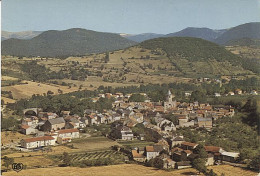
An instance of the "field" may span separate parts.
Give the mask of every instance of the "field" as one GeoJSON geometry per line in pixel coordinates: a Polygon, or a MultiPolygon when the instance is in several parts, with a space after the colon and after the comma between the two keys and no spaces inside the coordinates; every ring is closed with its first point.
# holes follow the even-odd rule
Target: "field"
{"type": "MultiPolygon", "coordinates": [[[[119,175],[126,176],[173,176],[171,175],[177,176],[194,175],[198,172],[196,170],[191,168],[187,169],[178,170],[167,172],[169,171],[159,170],[151,167],[147,167],[139,165],[131,164],[123,164],[121,165],[104,166],[96,167],[85,168],[67,167],[42,168],[37,169],[33,169],[23,170],[17,173],[13,171],[11,172],[3,173],[3,175],[10,176],[57,176],[61,175],[72,176],[117,176],[119,175]]],[[[227,176],[256,176],[257,173],[250,171],[244,170],[240,168],[229,166],[211,166],[217,174],[223,173],[227,176]]]]}
{"type": "Polygon", "coordinates": [[[260,59],[260,47],[254,46],[227,46],[226,49],[233,53],[241,56],[247,58],[255,58],[260,59]]]}
{"type": "Polygon", "coordinates": [[[22,134],[17,132],[13,132],[7,131],[6,132],[2,132],[1,137],[1,142],[3,145],[10,144],[14,142],[14,143],[16,142],[20,142],[21,139],[29,138],[32,136],[22,134]]]}
{"type": "Polygon", "coordinates": [[[215,173],[218,173],[216,174],[221,175],[223,173],[227,176],[255,176],[259,175],[255,172],[249,170],[245,170],[241,168],[237,167],[235,167],[228,165],[222,165],[218,166],[211,166],[206,169],[213,169],[215,173]]]}
{"type": "Polygon", "coordinates": [[[118,141],[118,143],[124,146],[129,147],[143,147],[154,144],[153,142],[142,141],[138,140],[135,140],[131,141],[118,141]]]}
{"type": "Polygon", "coordinates": [[[101,136],[102,137],[93,137],[82,139],[77,139],[73,140],[71,144],[73,144],[74,147],[78,149],[74,149],[72,150],[79,151],[87,151],[104,150],[109,149],[112,147],[110,146],[119,145],[116,141],[111,140],[105,137],[101,136]]]}
{"type": "Polygon", "coordinates": [[[62,86],[51,84],[38,83],[29,81],[23,81],[29,83],[27,84],[23,84],[11,86],[2,87],[2,91],[11,91],[14,99],[28,98],[32,96],[34,94],[38,94],[43,95],[44,93],[46,94],[49,90],[53,92],[54,94],[58,94],[58,89],[62,90],[64,94],[65,93],[76,91],[79,89],[75,87],[68,88],[70,87],[66,86],[62,86]]]}
{"type": "MultiPolygon", "coordinates": [[[[107,150],[105,151],[88,152],[82,153],[78,153],[70,154],[71,158],[71,162],[77,162],[87,160],[94,160],[107,158],[114,159],[120,159],[122,160],[124,156],[122,153],[112,150],[107,150]]],[[[59,162],[62,160],[62,155],[58,155],[60,156],[53,156],[53,159],[56,159],[58,163],[59,162]]]]}

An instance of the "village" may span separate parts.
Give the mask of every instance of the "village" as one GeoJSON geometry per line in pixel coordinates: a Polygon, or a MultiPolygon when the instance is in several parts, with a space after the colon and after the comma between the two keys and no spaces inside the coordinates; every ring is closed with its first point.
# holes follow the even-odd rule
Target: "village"
{"type": "MultiPolygon", "coordinates": [[[[132,130],[137,124],[141,124],[146,128],[156,133],[160,136],[156,142],[152,145],[141,147],[133,146],[127,153],[129,159],[141,163],[146,163],[155,158],[160,159],[163,163],[163,169],[178,169],[192,167],[191,160],[198,156],[195,149],[202,146],[199,144],[185,141],[184,136],[178,134],[179,129],[185,127],[196,129],[204,129],[208,131],[212,130],[215,121],[220,118],[230,117],[234,116],[235,112],[234,108],[230,106],[219,106],[215,107],[209,104],[202,104],[198,102],[188,103],[177,102],[173,94],[169,90],[166,96],[166,102],[150,102],[148,97],[145,93],[139,94],[147,98],[144,102],[129,102],[129,98],[133,95],[120,93],[112,94],[111,93],[101,94],[97,97],[92,99],[93,103],[100,98],[113,98],[115,100],[112,104],[112,110],[107,110],[103,112],[99,112],[91,109],[86,109],[83,118],[75,114],[70,114],[70,111],[62,111],[60,116],[52,112],[43,112],[41,108],[32,108],[24,110],[24,117],[20,126],[20,132],[24,134],[34,136],[30,138],[21,139],[20,144],[15,148],[21,151],[28,152],[38,150],[47,147],[59,145],[71,142],[77,138],[81,138],[83,129],[96,125],[106,124],[111,126],[112,130],[110,134],[106,134],[105,136],[116,141],[129,141],[136,140],[145,141],[146,134],[135,134],[132,130]],[[176,119],[176,124],[164,117],[170,114],[176,119]]],[[[210,165],[219,164],[222,162],[235,163],[239,157],[239,152],[228,152],[217,146],[203,146],[207,154],[207,158],[206,166],[210,165]]]]}

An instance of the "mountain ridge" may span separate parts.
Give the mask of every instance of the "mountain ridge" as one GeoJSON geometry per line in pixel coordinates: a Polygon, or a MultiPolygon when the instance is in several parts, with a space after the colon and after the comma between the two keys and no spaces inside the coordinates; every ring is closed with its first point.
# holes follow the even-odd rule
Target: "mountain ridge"
{"type": "Polygon", "coordinates": [[[37,36],[33,38],[28,40],[14,39],[10,39],[2,41],[2,54],[6,55],[29,56],[57,57],[62,56],[80,55],[84,55],[94,53],[98,53],[115,50],[121,49],[137,44],[134,42],[124,38],[117,34],[97,32],[95,31],[78,28],[74,28],[70,29],[61,31],[53,30],[46,31],[37,36]]]}

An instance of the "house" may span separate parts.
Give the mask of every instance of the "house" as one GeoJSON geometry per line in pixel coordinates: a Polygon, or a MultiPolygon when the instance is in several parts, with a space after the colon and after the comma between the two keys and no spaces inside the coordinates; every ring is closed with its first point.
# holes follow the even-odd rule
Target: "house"
{"type": "Polygon", "coordinates": [[[235,92],[235,94],[240,95],[242,95],[242,90],[240,89],[236,89],[235,92]]]}
{"type": "Polygon", "coordinates": [[[100,113],[101,114],[97,114],[97,123],[100,124],[104,124],[105,123],[105,119],[106,120],[104,115],[100,113]]]}
{"type": "Polygon", "coordinates": [[[88,118],[86,117],[81,117],[80,120],[79,124],[80,122],[80,128],[85,128],[86,126],[87,124],[88,126],[88,118]]]}
{"type": "Polygon", "coordinates": [[[80,126],[80,122],[77,118],[73,117],[73,118],[68,119],[65,126],[66,129],[73,128],[79,128],[80,126]]]}
{"type": "Polygon", "coordinates": [[[61,144],[68,142],[69,142],[72,140],[70,139],[79,138],[79,130],[77,129],[63,129],[65,130],[60,130],[58,131],[57,140],[58,143],[61,144]]]}
{"type": "Polygon", "coordinates": [[[121,140],[133,140],[133,135],[132,131],[129,127],[123,126],[120,130],[121,136],[121,140]]]}
{"type": "Polygon", "coordinates": [[[173,147],[179,145],[181,145],[184,141],[183,136],[175,136],[177,137],[173,137],[173,139],[171,141],[172,145],[171,146],[173,147]]]}
{"type": "Polygon", "coordinates": [[[204,146],[205,150],[208,154],[213,154],[214,155],[218,153],[220,153],[224,151],[221,147],[211,146],[204,146]]]}
{"type": "Polygon", "coordinates": [[[175,164],[176,162],[169,158],[169,156],[165,154],[161,154],[161,155],[157,157],[158,159],[162,161],[163,165],[163,168],[166,169],[170,169],[175,167],[175,164]]]}
{"type": "Polygon", "coordinates": [[[212,128],[212,118],[210,118],[198,117],[196,121],[199,128],[203,128],[210,129],[212,128]]]}
{"type": "Polygon", "coordinates": [[[214,155],[212,154],[208,154],[206,162],[205,166],[206,164],[206,166],[210,166],[214,165],[214,160],[215,162],[214,157],[214,155]]]}
{"type": "Polygon", "coordinates": [[[32,126],[25,125],[21,125],[20,127],[21,133],[26,134],[24,135],[34,134],[36,131],[36,129],[31,127],[32,126]]]}
{"type": "Polygon", "coordinates": [[[179,161],[181,162],[176,162],[175,167],[175,169],[181,169],[193,167],[192,166],[190,161],[179,161]]]}
{"type": "Polygon", "coordinates": [[[139,151],[136,150],[132,150],[132,154],[133,160],[140,162],[145,162],[145,156],[137,152],[139,151]]]}
{"type": "Polygon", "coordinates": [[[236,162],[238,159],[240,154],[236,152],[229,152],[223,151],[225,152],[221,152],[221,160],[223,161],[232,162],[236,162]]]}
{"type": "Polygon", "coordinates": [[[87,116],[88,122],[87,126],[88,125],[98,124],[97,115],[93,113],[94,114],[91,114],[87,116]]]}
{"type": "Polygon", "coordinates": [[[145,135],[143,134],[139,134],[138,139],[142,141],[145,140],[145,135]]]}
{"type": "Polygon", "coordinates": [[[221,97],[221,94],[219,93],[215,93],[214,96],[217,97],[221,97]]]}
{"type": "Polygon", "coordinates": [[[22,125],[25,125],[30,126],[34,123],[33,122],[31,118],[26,118],[22,120],[22,125]]]}
{"type": "Polygon", "coordinates": [[[38,117],[42,119],[42,118],[51,119],[56,118],[59,116],[55,113],[49,112],[39,112],[38,117]]]}
{"type": "Polygon", "coordinates": [[[235,93],[231,91],[232,92],[228,92],[228,95],[232,95],[231,96],[235,95],[235,93]]]}
{"type": "Polygon", "coordinates": [[[169,151],[169,147],[170,147],[168,143],[165,139],[161,138],[163,139],[161,139],[154,145],[155,147],[159,145],[164,149],[162,150],[169,151]]]}
{"type": "Polygon", "coordinates": [[[253,90],[249,93],[252,95],[258,95],[257,91],[255,90],[253,90]]]}
{"type": "Polygon", "coordinates": [[[45,122],[44,125],[41,126],[42,130],[44,131],[48,131],[55,130],[53,131],[59,130],[65,128],[65,121],[63,117],[59,117],[59,118],[50,119],[45,122]]]}
{"type": "Polygon", "coordinates": [[[159,145],[155,145],[153,146],[146,146],[145,149],[146,159],[149,160],[158,156],[159,156],[160,153],[163,149],[163,147],[159,145]]]}
{"type": "Polygon", "coordinates": [[[198,145],[199,144],[188,142],[184,142],[181,144],[181,148],[185,150],[192,150],[193,151],[198,145]]]}
{"type": "Polygon", "coordinates": [[[21,143],[21,147],[29,149],[42,147],[51,145],[55,145],[55,139],[53,137],[49,136],[41,136],[43,137],[38,137],[26,139],[22,139],[20,143],[21,143]]]}

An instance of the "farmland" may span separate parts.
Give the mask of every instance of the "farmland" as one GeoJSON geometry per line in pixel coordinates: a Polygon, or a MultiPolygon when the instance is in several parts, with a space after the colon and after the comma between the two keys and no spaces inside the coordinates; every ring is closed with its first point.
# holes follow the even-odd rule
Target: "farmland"
{"type": "MultiPolygon", "coordinates": [[[[172,176],[170,175],[179,176],[190,175],[194,175],[198,172],[196,170],[191,168],[187,169],[176,170],[168,172],[169,171],[159,170],[151,167],[147,167],[139,165],[131,164],[124,164],[120,165],[105,166],[85,168],[69,167],[61,167],[47,168],[31,169],[23,170],[17,173],[13,171],[5,173],[2,175],[11,176],[46,176],[44,175],[53,176],[59,175],[76,176],[112,176],[116,176],[120,175],[129,176],[137,175],[150,176],[150,175],[157,176],[172,176]]],[[[236,176],[240,175],[247,176],[256,176],[257,173],[250,171],[244,170],[240,168],[236,167],[223,165],[224,166],[213,166],[208,168],[211,168],[220,175],[222,173],[228,176],[236,176]]]]}
{"type": "MultiPolygon", "coordinates": [[[[69,154],[71,159],[71,163],[75,163],[83,161],[88,161],[102,160],[107,158],[108,159],[121,161],[122,162],[124,158],[124,155],[120,152],[119,152],[112,150],[106,150],[102,151],[89,152],[81,153],[77,153],[69,154]]],[[[56,164],[62,161],[62,155],[55,155],[53,156],[50,157],[54,160],[57,161],[56,164]]]]}

